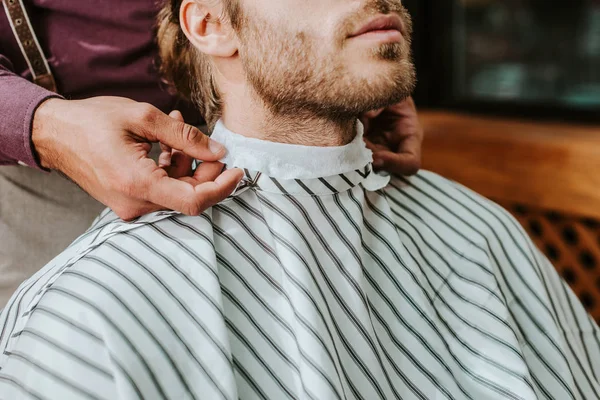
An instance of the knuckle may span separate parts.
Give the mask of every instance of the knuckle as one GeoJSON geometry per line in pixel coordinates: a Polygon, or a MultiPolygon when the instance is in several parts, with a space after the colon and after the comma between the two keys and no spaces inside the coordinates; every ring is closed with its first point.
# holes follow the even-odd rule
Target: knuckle
{"type": "Polygon", "coordinates": [[[204,212],[206,208],[204,204],[204,201],[193,201],[195,202],[191,202],[187,203],[184,207],[185,209],[184,213],[191,216],[197,216],[204,212]]]}
{"type": "Polygon", "coordinates": [[[201,142],[204,136],[199,130],[185,123],[181,123],[179,128],[180,132],[180,135],[184,142],[194,143],[201,142]]]}
{"type": "Polygon", "coordinates": [[[113,210],[118,217],[125,221],[130,221],[134,219],[138,216],[138,213],[130,208],[122,206],[118,206],[118,207],[113,208],[113,210]]]}
{"type": "Polygon", "coordinates": [[[156,168],[152,172],[148,174],[144,174],[138,177],[137,184],[140,189],[144,191],[148,189],[151,186],[160,182],[161,180],[169,178],[167,171],[161,168],[156,168]]]}
{"type": "Polygon", "coordinates": [[[180,211],[184,214],[190,216],[194,216],[198,215],[196,206],[193,204],[188,203],[184,203],[182,206],[182,208],[180,211]]]}
{"type": "Polygon", "coordinates": [[[421,168],[421,160],[417,158],[414,159],[407,163],[405,170],[406,175],[411,176],[411,175],[415,175],[421,168]]]}
{"type": "Polygon", "coordinates": [[[192,215],[200,215],[205,209],[203,202],[193,202],[195,203],[191,206],[191,210],[190,211],[192,215]]]}
{"type": "Polygon", "coordinates": [[[117,206],[118,207],[112,207],[113,212],[121,219],[125,220],[125,210],[117,206]]]}
{"type": "Polygon", "coordinates": [[[156,120],[157,114],[157,109],[150,104],[146,103],[140,103],[138,106],[137,117],[140,121],[148,123],[152,123],[156,120]]]}

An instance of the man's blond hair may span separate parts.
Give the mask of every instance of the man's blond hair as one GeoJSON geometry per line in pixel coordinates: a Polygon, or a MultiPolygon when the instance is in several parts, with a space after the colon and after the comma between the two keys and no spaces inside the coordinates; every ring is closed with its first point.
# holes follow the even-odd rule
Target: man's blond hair
{"type": "MultiPolygon", "coordinates": [[[[158,20],[158,30],[157,34],[160,60],[160,71],[165,80],[176,90],[179,95],[193,102],[198,108],[211,130],[221,115],[221,98],[214,78],[212,62],[209,57],[196,49],[186,37],[180,25],[179,16],[179,9],[183,0],[167,0],[159,13],[158,20]]],[[[219,0],[224,2],[225,15],[219,16],[219,18],[229,18],[234,29],[238,28],[240,16],[239,0],[219,0]]]]}

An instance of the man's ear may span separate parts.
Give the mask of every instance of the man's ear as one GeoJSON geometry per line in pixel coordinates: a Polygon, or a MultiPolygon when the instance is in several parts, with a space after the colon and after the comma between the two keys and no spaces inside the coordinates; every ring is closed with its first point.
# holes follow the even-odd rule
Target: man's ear
{"type": "Polygon", "coordinates": [[[238,50],[238,41],[230,22],[223,19],[225,15],[222,0],[183,0],[180,10],[180,16],[181,26],[184,33],[193,45],[201,52],[208,55],[218,57],[230,57],[236,54],[238,50]]]}

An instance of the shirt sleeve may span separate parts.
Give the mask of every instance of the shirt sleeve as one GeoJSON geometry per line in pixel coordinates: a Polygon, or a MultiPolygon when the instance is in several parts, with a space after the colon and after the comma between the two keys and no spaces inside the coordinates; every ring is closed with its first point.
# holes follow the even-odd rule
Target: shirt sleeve
{"type": "Polygon", "coordinates": [[[29,81],[14,73],[12,64],[9,59],[0,54],[0,165],[13,165],[20,162],[35,168],[41,168],[31,140],[31,134],[33,118],[36,110],[47,99],[60,96],[41,87],[29,81]]]}

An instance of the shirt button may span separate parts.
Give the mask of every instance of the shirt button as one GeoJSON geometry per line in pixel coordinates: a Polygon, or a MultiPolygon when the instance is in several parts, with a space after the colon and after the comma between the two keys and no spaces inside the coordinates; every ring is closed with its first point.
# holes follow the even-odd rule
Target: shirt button
{"type": "Polygon", "coordinates": [[[25,167],[29,167],[27,164],[22,161],[18,161],[18,165],[25,167]]]}

